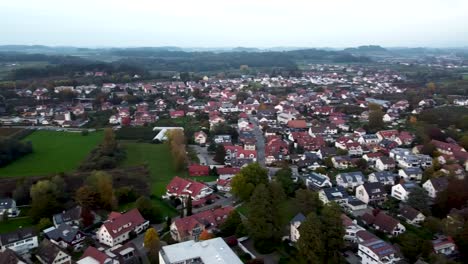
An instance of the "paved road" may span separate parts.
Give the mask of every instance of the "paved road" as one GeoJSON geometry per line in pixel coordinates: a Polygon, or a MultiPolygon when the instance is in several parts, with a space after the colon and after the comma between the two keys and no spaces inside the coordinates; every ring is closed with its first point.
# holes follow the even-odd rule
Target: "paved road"
{"type": "Polygon", "coordinates": [[[216,207],[222,206],[223,207],[228,206],[232,206],[233,204],[234,199],[232,196],[226,198],[222,197],[214,202],[213,204],[208,205],[198,208],[193,208],[192,211],[193,213],[197,213],[202,211],[206,211],[216,207]]]}
{"type": "Polygon", "coordinates": [[[260,128],[256,119],[251,115],[249,115],[249,120],[254,126],[254,131],[253,131],[256,138],[257,159],[257,162],[261,165],[265,167],[265,141],[262,130],[260,128]]]}

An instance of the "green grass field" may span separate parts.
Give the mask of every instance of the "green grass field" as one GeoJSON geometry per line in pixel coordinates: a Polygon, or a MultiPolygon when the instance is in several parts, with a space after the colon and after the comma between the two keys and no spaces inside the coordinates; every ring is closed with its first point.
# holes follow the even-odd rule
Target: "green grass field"
{"type": "Polygon", "coordinates": [[[102,141],[102,133],[99,132],[91,133],[87,136],[83,136],[79,133],[75,133],[48,131],[37,131],[23,139],[25,141],[31,141],[33,145],[33,153],[27,155],[0,169],[0,177],[35,176],[53,174],[64,172],[69,172],[75,170],[83,159],[102,141]]]}
{"type": "Polygon", "coordinates": [[[28,227],[33,225],[31,218],[27,217],[24,217],[20,218],[12,218],[10,219],[6,222],[0,222],[0,233],[6,233],[17,230],[18,228],[23,227],[28,227]]]}

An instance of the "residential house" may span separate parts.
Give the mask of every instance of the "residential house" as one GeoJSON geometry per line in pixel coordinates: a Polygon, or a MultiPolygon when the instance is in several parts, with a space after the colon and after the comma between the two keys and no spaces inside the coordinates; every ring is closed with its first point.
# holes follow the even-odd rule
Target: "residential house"
{"type": "Polygon", "coordinates": [[[343,238],[346,241],[353,242],[351,243],[356,243],[358,239],[356,234],[360,231],[365,230],[365,229],[358,225],[356,221],[351,220],[346,214],[341,214],[341,218],[343,225],[345,229],[345,234],[343,238]]]}
{"type": "Polygon", "coordinates": [[[370,226],[391,236],[397,236],[405,232],[406,230],[405,226],[400,223],[399,221],[383,212],[384,211],[380,211],[375,215],[367,213],[362,216],[362,221],[366,224],[370,226]]]}
{"type": "Polygon", "coordinates": [[[399,169],[398,174],[400,176],[404,179],[406,180],[413,181],[421,181],[422,179],[423,172],[421,168],[417,167],[409,167],[411,168],[399,169]]]}
{"type": "Polygon", "coordinates": [[[396,185],[392,186],[391,192],[391,196],[399,200],[403,201],[407,201],[412,190],[413,190],[416,188],[420,188],[418,185],[412,182],[403,182],[405,183],[400,183],[396,185]]]}
{"type": "Polygon", "coordinates": [[[21,255],[29,252],[33,249],[38,247],[38,237],[36,232],[34,228],[29,227],[27,228],[19,228],[12,232],[0,234],[0,249],[2,250],[9,249],[21,255]]]}
{"type": "Polygon", "coordinates": [[[311,189],[316,189],[327,188],[332,187],[332,184],[328,176],[326,175],[321,174],[317,173],[312,173],[307,176],[306,175],[305,182],[306,186],[311,189]]]}
{"type": "Polygon", "coordinates": [[[64,211],[61,213],[53,215],[52,219],[53,219],[54,226],[58,227],[59,225],[64,224],[75,226],[73,225],[79,226],[81,222],[81,211],[82,209],[79,205],[68,210],[64,211]]]}
{"type": "Polygon", "coordinates": [[[346,201],[345,203],[341,204],[342,208],[346,211],[350,213],[355,214],[359,211],[363,212],[362,211],[367,209],[367,204],[360,200],[354,196],[350,195],[346,201]]]}
{"type": "Polygon", "coordinates": [[[400,208],[399,215],[403,218],[404,218],[407,223],[415,225],[421,224],[425,220],[425,216],[419,211],[408,205],[404,205],[400,208]]]}
{"type": "Polygon", "coordinates": [[[159,263],[163,264],[199,263],[208,264],[228,263],[231,264],[241,264],[243,263],[223,239],[220,237],[198,242],[192,240],[165,246],[163,246],[159,252],[159,263]]]}
{"type": "Polygon", "coordinates": [[[373,238],[363,242],[358,245],[358,255],[360,259],[360,263],[365,264],[391,264],[398,263],[401,259],[396,249],[390,244],[378,238],[373,238]]]}
{"type": "Polygon", "coordinates": [[[338,187],[325,188],[320,190],[319,193],[319,199],[325,204],[329,203],[330,202],[335,202],[339,204],[341,204],[346,203],[349,197],[348,193],[345,188],[341,186],[336,186],[338,187]]]}
{"type": "Polygon", "coordinates": [[[442,154],[453,155],[457,152],[466,152],[466,150],[462,147],[458,145],[453,143],[449,143],[436,140],[431,140],[430,144],[434,145],[437,151],[441,152],[442,154]]]}
{"type": "Polygon", "coordinates": [[[429,197],[433,199],[437,198],[437,194],[446,189],[448,185],[448,179],[445,177],[440,177],[438,178],[433,178],[426,181],[422,186],[427,192],[429,197]]]}
{"type": "Polygon", "coordinates": [[[149,226],[149,221],[145,220],[141,215],[138,209],[133,209],[123,214],[116,212],[112,212],[107,219],[99,229],[96,234],[97,240],[101,243],[112,247],[116,245],[124,242],[130,238],[130,233],[132,232],[136,234],[139,234],[146,230],[149,226]]]}
{"type": "Polygon", "coordinates": [[[205,165],[195,164],[193,164],[188,166],[189,176],[208,176],[210,173],[210,167],[205,165]]]}
{"type": "Polygon", "coordinates": [[[72,263],[72,260],[70,255],[66,253],[66,251],[61,249],[61,248],[47,239],[43,239],[38,248],[36,253],[36,257],[39,261],[40,263],[45,264],[59,264],[72,263]]]}
{"type": "Polygon", "coordinates": [[[182,178],[175,176],[171,181],[166,188],[166,193],[165,197],[175,197],[181,199],[183,202],[187,197],[191,196],[193,200],[198,200],[204,198],[213,193],[213,190],[203,183],[182,178]]]}
{"type": "Polygon", "coordinates": [[[381,183],[385,185],[394,185],[395,183],[395,177],[398,176],[394,173],[387,171],[383,171],[379,172],[375,172],[368,175],[368,181],[371,182],[377,182],[381,183]]]}
{"type": "Polygon", "coordinates": [[[257,151],[253,150],[245,150],[243,147],[239,146],[225,145],[224,147],[226,152],[225,163],[226,164],[231,164],[235,163],[237,159],[248,159],[252,161],[253,162],[255,162],[257,158],[257,151]]]}
{"type": "Polygon", "coordinates": [[[288,120],[287,126],[288,128],[301,129],[305,129],[307,128],[307,124],[305,120],[290,120],[289,122],[288,120]]]}
{"type": "Polygon", "coordinates": [[[356,198],[367,204],[378,204],[383,202],[387,199],[387,195],[384,184],[379,182],[370,182],[362,184],[356,187],[356,193],[355,191],[356,198]]]}
{"type": "Polygon", "coordinates": [[[216,144],[225,144],[232,143],[232,139],[231,135],[215,135],[213,139],[216,144]]]}
{"type": "Polygon", "coordinates": [[[336,182],[338,186],[341,186],[345,188],[352,189],[353,189],[358,186],[363,184],[365,181],[365,176],[359,171],[355,171],[357,172],[353,172],[341,173],[337,175],[336,176],[336,182]]]}
{"type": "Polygon", "coordinates": [[[395,169],[395,160],[392,158],[385,156],[378,158],[375,163],[375,166],[376,170],[381,171],[391,171],[395,169]]]}
{"type": "Polygon", "coordinates": [[[11,218],[11,217],[15,217],[18,216],[20,211],[18,209],[16,205],[16,201],[14,199],[8,198],[1,198],[0,201],[0,219],[1,217],[1,216],[6,215],[11,218]]]}
{"type": "Polygon", "coordinates": [[[449,256],[455,253],[457,249],[456,245],[452,237],[448,236],[442,236],[432,241],[432,243],[433,249],[436,254],[442,254],[448,256],[449,256]]]}
{"type": "Polygon", "coordinates": [[[192,215],[177,219],[172,223],[170,227],[170,231],[172,238],[176,241],[198,240],[199,235],[205,230],[215,230],[226,220],[229,215],[233,210],[234,207],[228,206],[215,209],[203,211],[192,215]]]}
{"type": "Polygon", "coordinates": [[[79,264],[137,264],[141,263],[141,257],[138,249],[133,242],[129,242],[123,245],[120,244],[106,250],[101,251],[91,246],[87,248],[81,257],[76,263],[79,264]]]}
{"type": "Polygon", "coordinates": [[[335,156],[331,158],[332,162],[334,168],[339,169],[348,169],[348,168],[353,166],[352,159],[348,156],[335,156]]]}
{"type": "Polygon", "coordinates": [[[201,146],[205,145],[208,137],[205,132],[201,131],[194,133],[194,142],[198,144],[199,145],[203,145],[201,146]]]}
{"type": "Polygon", "coordinates": [[[232,188],[231,185],[231,178],[226,179],[222,179],[218,178],[216,184],[217,190],[219,191],[226,192],[230,192],[232,188]]]}
{"type": "Polygon", "coordinates": [[[53,226],[44,230],[43,231],[46,237],[52,242],[64,249],[71,248],[76,251],[79,251],[83,247],[83,243],[86,237],[84,233],[80,231],[77,226],[71,226],[67,224],[61,224],[57,227],[53,226]]]}
{"type": "Polygon", "coordinates": [[[232,178],[237,174],[240,172],[240,168],[234,167],[219,167],[216,169],[218,176],[219,174],[218,178],[223,180],[232,178]]]}
{"type": "Polygon", "coordinates": [[[303,222],[307,219],[306,218],[302,213],[298,213],[290,222],[290,241],[292,242],[296,242],[299,240],[300,236],[299,228],[302,223],[303,222]]]}
{"type": "Polygon", "coordinates": [[[13,251],[9,249],[0,250],[0,263],[9,264],[26,264],[26,262],[13,251]]]}

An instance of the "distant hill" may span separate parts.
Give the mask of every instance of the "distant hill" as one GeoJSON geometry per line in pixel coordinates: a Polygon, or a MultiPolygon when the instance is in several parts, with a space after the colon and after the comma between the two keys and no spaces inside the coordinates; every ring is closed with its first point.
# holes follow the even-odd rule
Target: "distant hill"
{"type": "Polygon", "coordinates": [[[369,45],[365,46],[360,46],[356,48],[348,48],[344,49],[345,52],[349,52],[353,53],[358,52],[358,53],[375,52],[387,52],[387,49],[377,45],[369,45]]]}

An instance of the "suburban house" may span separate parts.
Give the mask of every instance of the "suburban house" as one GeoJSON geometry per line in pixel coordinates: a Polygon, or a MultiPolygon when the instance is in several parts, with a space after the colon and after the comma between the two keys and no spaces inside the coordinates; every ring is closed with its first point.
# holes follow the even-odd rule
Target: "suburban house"
{"type": "Polygon", "coordinates": [[[389,157],[384,156],[379,158],[375,160],[375,166],[376,170],[381,171],[391,171],[395,169],[395,163],[394,159],[389,157]]]}
{"type": "Polygon", "coordinates": [[[399,255],[396,249],[390,244],[378,238],[373,238],[363,242],[358,245],[358,255],[360,258],[362,264],[390,264],[397,263],[400,259],[399,255]]]}
{"type": "Polygon", "coordinates": [[[43,264],[60,264],[71,263],[71,256],[69,255],[63,250],[55,244],[48,240],[49,239],[44,239],[40,244],[35,255],[36,255],[37,259],[43,264]]]}
{"type": "Polygon", "coordinates": [[[362,184],[357,187],[356,186],[355,194],[356,198],[367,204],[371,203],[372,204],[378,204],[384,202],[387,198],[387,193],[386,193],[384,184],[379,182],[370,182],[362,184]]]}
{"type": "Polygon", "coordinates": [[[141,233],[147,229],[149,225],[149,221],[145,220],[141,215],[138,209],[133,209],[123,214],[116,212],[112,212],[107,219],[99,229],[96,234],[97,239],[101,243],[112,247],[116,245],[124,242],[129,239],[131,231],[137,234],[141,233]]]}
{"type": "Polygon", "coordinates": [[[392,186],[391,192],[391,196],[399,200],[403,201],[407,201],[407,200],[409,197],[410,192],[415,188],[420,188],[418,185],[412,182],[403,182],[405,183],[400,183],[396,185],[392,186]]]}
{"type": "Polygon", "coordinates": [[[307,219],[306,218],[302,213],[298,213],[290,222],[290,241],[292,242],[296,242],[299,240],[300,236],[299,228],[302,223],[303,222],[307,219]]]}
{"type": "Polygon", "coordinates": [[[87,248],[81,257],[76,263],[79,264],[93,264],[97,263],[102,264],[129,264],[140,263],[140,254],[137,248],[134,243],[130,242],[123,245],[118,245],[108,249],[104,251],[101,251],[91,246],[87,248]]]}
{"type": "Polygon", "coordinates": [[[240,168],[234,167],[217,167],[216,170],[219,176],[218,177],[218,178],[223,180],[234,177],[234,176],[240,172],[240,168]]]}
{"type": "Polygon", "coordinates": [[[366,209],[367,209],[367,204],[352,195],[350,195],[346,201],[344,202],[346,203],[341,204],[342,208],[346,211],[353,214],[357,213],[358,211],[362,211],[366,209]]]}
{"type": "Polygon", "coordinates": [[[400,176],[406,180],[415,181],[421,181],[423,172],[421,168],[417,167],[413,167],[411,168],[399,169],[398,174],[400,176]]]}
{"type": "Polygon", "coordinates": [[[456,245],[452,237],[448,236],[442,236],[432,241],[432,243],[433,249],[436,254],[441,254],[449,256],[455,253],[457,249],[456,245]]]}
{"type": "Polygon", "coordinates": [[[26,262],[21,258],[13,251],[9,249],[1,249],[0,252],[0,263],[15,264],[26,264],[26,262]]]}
{"type": "Polygon", "coordinates": [[[159,264],[170,264],[193,263],[214,264],[218,263],[241,264],[243,263],[223,239],[220,237],[198,242],[192,240],[174,244],[171,245],[163,246],[159,252],[159,264]]]}
{"type": "Polygon", "coordinates": [[[12,232],[0,234],[0,250],[9,249],[21,255],[27,253],[33,249],[38,247],[38,237],[36,232],[34,228],[20,228],[12,232]]]}
{"type": "Polygon", "coordinates": [[[257,157],[257,151],[253,150],[246,150],[242,147],[241,146],[237,146],[227,145],[229,146],[224,146],[226,153],[226,158],[225,156],[226,162],[226,164],[230,164],[234,163],[237,159],[249,159],[255,162],[257,157]]]}
{"type": "Polygon", "coordinates": [[[52,242],[64,249],[71,248],[76,251],[80,250],[83,246],[83,243],[86,237],[84,233],[80,231],[77,226],[71,226],[67,224],[61,224],[57,227],[53,226],[44,230],[43,231],[46,237],[52,242]]]}
{"type": "Polygon", "coordinates": [[[405,219],[406,222],[410,224],[416,225],[421,223],[424,222],[425,218],[425,216],[419,211],[407,205],[403,205],[400,209],[399,216],[400,216],[405,219]]]}
{"type": "Polygon", "coordinates": [[[308,188],[313,189],[318,189],[332,187],[332,184],[328,176],[321,174],[316,173],[312,173],[307,176],[306,175],[306,179],[305,183],[308,188]]]}
{"type": "Polygon", "coordinates": [[[8,198],[4,198],[0,199],[0,218],[1,220],[1,216],[5,215],[5,214],[9,216],[7,217],[15,217],[19,215],[19,210],[17,209],[16,202],[14,199],[8,198]]]}
{"type": "Polygon", "coordinates": [[[170,227],[170,231],[172,238],[176,241],[198,240],[199,235],[205,230],[211,230],[216,229],[226,220],[229,215],[233,210],[233,207],[229,206],[215,209],[203,211],[192,215],[177,219],[172,223],[170,227]]]}
{"type": "Polygon", "coordinates": [[[193,164],[188,166],[189,176],[208,176],[210,171],[210,167],[208,166],[197,164],[193,164]]]}
{"type": "Polygon", "coordinates": [[[198,144],[204,146],[202,145],[206,144],[206,142],[208,137],[205,132],[201,131],[194,133],[194,142],[198,144]]]}
{"type": "Polygon", "coordinates": [[[230,135],[216,135],[213,137],[213,141],[217,144],[222,144],[231,143],[232,141],[232,136],[230,135]]]}
{"type": "Polygon", "coordinates": [[[370,226],[391,236],[397,236],[405,232],[406,230],[404,226],[399,221],[392,217],[381,211],[380,211],[375,215],[368,213],[367,213],[362,216],[362,221],[366,224],[370,226]]]}
{"type": "Polygon", "coordinates": [[[448,185],[448,179],[445,177],[441,177],[437,178],[433,178],[426,181],[422,186],[427,192],[429,197],[434,199],[437,197],[437,193],[438,193],[446,189],[448,185]]]}
{"type": "Polygon", "coordinates": [[[336,176],[336,182],[338,186],[341,186],[345,188],[352,189],[353,189],[358,186],[363,184],[365,181],[365,176],[359,171],[355,172],[353,172],[341,173],[336,176]]]}
{"type": "Polygon", "coordinates": [[[63,224],[74,225],[79,226],[81,221],[81,210],[82,210],[80,206],[77,206],[65,211],[61,213],[53,215],[52,219],[53,219],[54,226],[58,227],[59,225],[63,224]]]}
{"type": "Polygon", "coordinates": [[[216,182],[216,186],[219,191],[228,192],[230,192],[232,188],[231,185],[231,178],[226,179],[222,179],[218,178],[216,182]]]}
{"type": "Polygon", "coordinates": [[[213,193],[213,190],[206,185],[205,184],[176,176],[171,181],[166,188],[166,195],[163,197],[176,197],[184,201],[187,197],[191,196],[193,200],[198,200],[204,198],[213,193]]]}
{"type": "Polygon", "coordinates": [[[335,156],[331,158],[333,165],[334,168],[341,169],[347,169],[352,166],[352,159],[348,156],[335,156]]]}
{"type": "Polygon", "coordinates": [[[346,241],[353,242],[351,243],[356,243],[357,241],[357,233],[362,230],[366,230],[365,229],[358,225],[356,221],[351,219],[345,214],[341,214],[341,217],[343,225],[345,229],[345,234],[343,238],[346,241]]]}
{"type": "Polygon", "coordinates": [[[394,185],[395,183],[395,176],[397,176],[397,175],[391,172],[387,171],[382,171],[380,172],[375,172],[368,175],[368,181],[371,182],[377,182],[381,183],[385,185],[394,185]]]}
{"type": "Polygon", "coordinates": [[[346,203],[349,197],[348,193],[345,188],[341,186],[336,186],[338,187],[325,188],[320,190],[319,193],[319,199],[325,204],[329,203],[330,202],[335,202],[339,204],[341,204],[346,203]]]}

